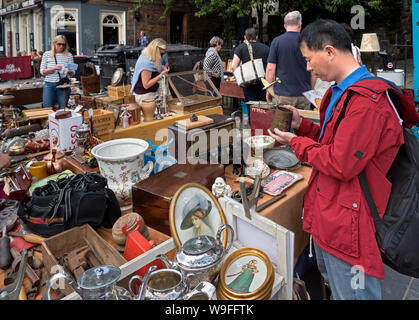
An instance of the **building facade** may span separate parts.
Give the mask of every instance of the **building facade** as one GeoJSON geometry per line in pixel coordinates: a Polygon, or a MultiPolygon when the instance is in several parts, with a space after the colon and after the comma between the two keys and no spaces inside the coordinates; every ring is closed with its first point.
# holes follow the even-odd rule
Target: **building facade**
{"type": "Polygon", "coordinates": [[[221,36],[223,29],[222,19],[215,15],[197,18],[187,1],[177,1],[166,16],[162,17],[165,8],[162,2],[146,5],[137,9],[137,0],[115,0],[111,1],[99,0],[72,0],[68,1],[32,0],[2,0],[2,6],[0,10],[1,30],[0,52],[7,56],[15,56],[20,52],[25,51],[29,54],[32,48],[42,51],[50,50],[52,39],[59,34],[64,34],[67,38],[73,55],[93,55],[98,47],[105,44],[124,44],[138,46],[138,37],[140,30],[144,30],[150,40],[157,37],[162,37],[170,43],[181,43],[208,42],[211,37],[215,35],[221,36]]]}

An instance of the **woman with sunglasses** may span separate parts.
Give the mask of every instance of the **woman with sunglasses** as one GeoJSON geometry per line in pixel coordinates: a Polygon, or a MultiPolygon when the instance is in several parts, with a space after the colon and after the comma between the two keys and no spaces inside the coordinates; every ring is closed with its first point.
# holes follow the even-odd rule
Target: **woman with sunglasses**
{"type": "Polygon", "coordinates": [[[57,35],[52,42],[52,47],[50,51],[47,51],[43,54],[40,69],[40,73],[45,76],[43,92],[43,108],[53,108],[58,101],[59,109],[66,107],[70,96],[71,88],[67,88],[63,89],[57,88],[61,78],[67,77],[67,74],[71,76],[74,75],[74,71],[69,70],[63,66],[67,63],[73,63],[73,59],[72,55],[69,51],[68,43],[64,35],[57,35]]]}
{"type": "Polygon", "coordinates": [[[167,64],[163,65],[162,62],[162,56],[166,53],[167,47],[166,41],[160,38],[157,38],[150,42],[142,52],[136,63],[132,80],[131,93],[134,93],[136,103],[140,105],[142,100],[153,99],[156,97],[159,86],[158,82],[162,77],[170,71],[170,69],[167,64]]]}

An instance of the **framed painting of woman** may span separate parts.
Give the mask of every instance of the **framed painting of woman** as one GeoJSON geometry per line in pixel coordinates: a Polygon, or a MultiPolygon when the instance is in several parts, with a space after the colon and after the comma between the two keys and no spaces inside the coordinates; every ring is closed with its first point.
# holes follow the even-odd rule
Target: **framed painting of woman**
{"type": "Polygon", "coordinates": [[[269,299],[273,284],[274,276],[272,266],[270,261],[266,254],[262,251],[254,248],[243,248],[234,252],[227,258],[220,271],[220,275],[219,282],[217,286],[217,298],[220,299],[269,299]]]}
{"type": "Polygon", "coordinates": [[[226,223],[226,220],[223,211],[214,195],[204,186],[196,183],[188,183],[181,187],[176,193],[172,199],[169,211],[169,218],[171,234],[177,246],[180,246],[188,240],[198,236],[208,235],[215,238],[218,230],[220,226],[226,223]]]}

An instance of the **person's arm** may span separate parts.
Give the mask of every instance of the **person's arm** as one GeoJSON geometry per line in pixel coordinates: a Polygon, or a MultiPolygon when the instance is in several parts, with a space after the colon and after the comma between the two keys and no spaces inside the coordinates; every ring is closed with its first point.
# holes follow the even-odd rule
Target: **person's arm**
{"type": "MultiPolygon", "coordinates": [[[[74,61],[73,57],[71,53],[69,53],[68,58],[68,62],[70,63],[74,63],[74,61]]],[[[75,75],[75,71],[71,70],[69,70],[68,73],[70,76],[74,76],[75,75]]]]}
{"type": "MultiPolygon", "coordinates": [[[[267,66],[265,76],[265,78],[269,84],[273,82],[275,78],[276,64],[272,63],[268,63],[267,66]]],[[[267,102],[272,102],[272,97],[269,93],[267,89],[266,92],[266,98],[267,102]]]]}
{"type": "Polygon", "coordinates": [[[63,66],[59,64],[54,65],[53,67],[47,68],[47,62],[49,54],[50,53],[45,53],[43,56],[40,69],[40,73],[43,75],[46,75],[54,73],[56,70],[60,70],[63,66]]]}
{"type": "Polygon", "coordinates": [[[148,89],[154,85],[160,80],[163,75],[168,73],[170,70],[171,69],[167,67],[163,67],[163,71],[160,74],[153,78],[151,78],[152,74],[152,72],[148,70],[143,70],[141,73],[141,80],[144,88],[147,89],[148,89]]]}
{"type": "Polygon", "coordinates": [[[235,54],[234,53],[232,64],[232,71],[234,72],[237,67],[239,66],[241,59],[235,54]]]}

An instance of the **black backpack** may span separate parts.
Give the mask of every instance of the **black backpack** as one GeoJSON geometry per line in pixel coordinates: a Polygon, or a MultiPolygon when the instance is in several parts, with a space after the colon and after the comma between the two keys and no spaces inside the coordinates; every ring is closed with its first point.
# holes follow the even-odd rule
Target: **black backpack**
{"type": "MultiPolygon", "coordinates": [[[[400,148],[392,165],[387,174],[387,179],[392,183],[392,187],[390,196],[383,219],[380,218],[369,188],[364,172],[361,172],[358,176],[361,187],[364,193],[371,212],[376,230],[375,238],[380,249],[383,262],[395,270],[405,275],[419,278],[419,242],[417,238],[419,233],[419,144],[417,139],[409,128],[402,124],[405,143],[400,148]]],[[[395,91],[388,90],[388,98],[390,102],[398,111],[398,115],[401,114],[398,105],[397,95],[405,92],[391,82],[384,80],[388,84],[392,85],[395,91]]],[[[352,95],[353,91],[349,91],[340,115],[338,119],[338,123],[343,119],[349,99],[352,95]]]]}

